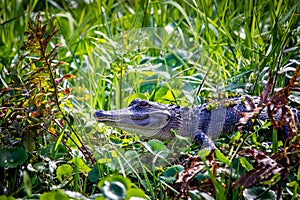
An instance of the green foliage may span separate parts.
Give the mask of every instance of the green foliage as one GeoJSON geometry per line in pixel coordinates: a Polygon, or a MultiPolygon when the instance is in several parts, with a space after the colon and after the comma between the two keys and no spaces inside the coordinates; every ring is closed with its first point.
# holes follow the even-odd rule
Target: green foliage
{"type": "Polygon", "coordinates": [[[167,157],[168,153],[169,153],[167,148],[163,143],[163,142],[156,140],[150,140],[150,141],[145,144],[144,144],[146,149],[150,152],[157,155],[157,156],[166,157],[167,157]]]}
{"type": "Polygon", "coordinates": [[[62,192],[58,191],[49,191],[51,192],[47,192],[42,194],[40,199],[44,200],[49,199],[60,199],[65,200],[69,199],[67,195],[62,192]]]}
{"type": "MultiPolygon", "coordinates": [[[[67,156],[63,149],[71,147],[81,150],[93,163],[93,157],[86,150],[70,121],[62,107],[68,105],[67,97],[70,93],[70,89],[66,87],[61,86],[63,82],[75,77],[70,74],[65,74],[57,79],[56,70],[66,63],[57,60],[59,45],[50,46],[51,40],[58,31],[54,26],[49,30],[47,25],[42,25],[39,13],[35,18],[34,22],[30,21],[28,29],[25,33],[28,37],[21,49],[26,52],[10,67],[1,66],[4,70],[1,75],[2,84],[1,91],[1,118],[0,122],[1,136],[1,144],[0,170],[4,180],[1,184],[1,188],[6,188],[6,194],[22,194],[23,188],[27,196],[31,196],[31,189],[38,187],[40,180],[36,177],[40,173],[45,173],[47,169],[52,175],[56,167],[55,161],[51,161],[61,156],[67,156]],[[23,178],[23,186],[21,180],[16,179],[20,174],[22,168],[23,178]],[[45,153],[52,145],[54,154],[45,153]],[[29,174],[24,170],[24,166],[31,171],[29,174]],[[41,163],[43,160],[49,162],[49,165],[41,163]],[[65,147],[61,148],[60,142],[65,143],[65,147]],[[55,143],[55,138],[59,138],[58,142],[55,143]],[[70,140],[68,146],[65,141],[70,140]]],[[[49,185],[38,188],[42,191],[49,189],[49,185]]],[[[82,166],[77,163],[74,165],[82,171],[82,166]]],[[[53,185],[53,178],[49,177],[53,185]]]]}
{"type": "MultiPolygon", "coordinates": [[[[190,198],[213,199],[217,197],[230,199],[251,198],[277,198],[278,191],[282,191],[282,197],[288,199],[299,199],[299,170],[297,145],[291,144],[285,150],[287,154],[280,154],[283,145],[275,132],[268,136],[269,124],[263,123],[252,132],[236,133],[219,138],[216,144],[220,150],[214,153],[216,158],[206,158],[212,152],[201,150],[182,139],[172,146],[156,140],[141,142],[139,137],[130,135],[94,122],[92,116],[94,109],[112,109],[127,106],[134,97],[154,101],[189,106],[197,104],[212,96],[222,97],[237,93],[259,95],[267,83],[269,75],[273,75],[275,82],[271,92],[277,91],[285,86],[299,60],[299,1],[246,1],[242,4],[238,1],[117,1],[39,1],[35,0],[21,1],[2,1],[0,8],[0,193],[8,196],[47,199],[63,198],[84,199],[88,197],[97,199],[138,197],[151,199],[190,198]],[[254,169],[259,159],[241,156],[241,150],[249,147],[259,150],[287,169],[281,178],[270,173],[271,179],[248,189],[242,186],[232,189],[233,182],[254,169]],[[183,172],[198,171],[197,165],[201,168],[194,176],[187,177],[181,185],[176,182],[183,172]],[[180,145],[179,160],[167,160],[174,150],[180,145]],[[190,154],[202,157],[201,161],[191,159],[190,154]],[[149,165],[148,158],[156,158],[154,165],[149,165]],[[139,28],[144,30],[145,35],[138,34],[139,28]],[[194,169],[187,160],[195,161],[194,169]],[[186,186],[184,194],[181,186],[186,186]],[[268,144],[271,139],[275,144],[268,144]]],[[[294,105],[300,102],[299,91],[294,91],[290,97],[294,105]]],[[[13,199],[12,197],[0,196],[0,199],[13,199]]]]}
{"type": "Polygon", "coordinates": [[[230,165],[230,162],[228,158],[218,149],[216,149],[216,158],[222,162],[223,163],[227,165],[230,165]]]}
{"type": "Polygon", "coordinates": [[[74,171],[71,165],[67,164],[62,164],[64,165],[59,166],[56,171],[58,180],[61,182],[64,182],[66,178],[69,178],[70,180],[70,176],[74,173],[72,172],[74,171]]]}
{"type": "Polygon", "coordinates": [[[133,187],[133,185],[129,179],[122,176],[111,176],[102,180],[98,183],[98,187],[102,190],[104,198],[107,199],[124,199],[137,198],[146,199],[146,196],[143,190],[133,187]]]}
{"type": "Polygon", "coordinates": [[[22,165],[26,160],[28,156],[26,150],[20,147],[17,147],[13,149],[1,149],[0,152],[1,155],[0,166],[6,168],[14,168],[18,166],[18,165],[22,165]]]}
{"type": "Polygon", "coordinates": [[[276,199],[276,195],[274,191],[271,191],[266,188],[258,187],[253,187],[255,188],[245,189],[243,193],[243,197],[247,200],[260,198],[261,199],[276,199]]]}
{"type": "Polygon", "coordinates": [[[10,196],[0,196],[0,199],[3,200],[14,200],[16,199],[10,196]]]}
{"type": "Polygon", "coordinates": [[[176,166],[172,166],[165,170],[163,173],[160,177],[160,179],[169,184],[172,183],[177,180],[178,172],[180,172],[184,170],[184,167],[180,165],[174,165],[176,166]]]}
{"type": "Polygon", "coordinates": [[[239,160],[239,161],[242,166],[243,167],[248,171],[252,170],[253,168],[251,164],[250,164],[248,160],[247,162],[247,159],[243,157],[242,156],[239,160]]]}

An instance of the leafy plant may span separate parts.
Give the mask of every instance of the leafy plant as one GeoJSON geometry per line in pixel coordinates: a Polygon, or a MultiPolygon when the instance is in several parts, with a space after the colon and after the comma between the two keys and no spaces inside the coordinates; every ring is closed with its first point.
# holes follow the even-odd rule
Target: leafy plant
{"type": "MultiPolygon", "coordinates": [[[[160,160],[165,161],[173,147],[156,140],[145,141],[137,136],[96,123],[92,116],[94,109],[112,109],[127,106],[132,99],[139,98],[165,103],[171,103],[187,106],[195,105],[212,96],[229,96],[233,94],[243,94],[260,95],[268,83],[270,75],[275,78],[268,94],[273,94],[286,86],[299,61],[299,1],[246,1],[242,4],[238,1],[167,1],[38,1],[34,0],[24,1],[14,0],[0,4],[0,138],[0,193],[9,196],[48,199],[57,197],[78,199],[93,198],[134,197],[133,193],[142,198],[163,199],[178,197],[212,199],[218,197],[232,199],[264,197],[295,199],[299,198],[299,146],[297,142],[299,135],[294,128],[290,143],[280,142],[275,128],[272,135],[267,134],[271,123],[260,122],[261,126],[254,127],[254,131],[239,132],[221,136],[215,143],[219,150],[207,157],[210,152],[199,151],[199,147],[181,138],[182,146],[178,160],[167,160],[167,165],[159,166],[160,160]],[[274,169],[281,169],[282,178],[268,170],[263,174],[272,181],[256,176],[265,169],[272,170],[267,164],[276,162],[274,169]],[[157,158],[154,165],[145,164],[145,155],[157,158]],[[246,180],[247,186],[239,184],[233,190],[232,183],[242,183],[237,180],[246,180]],[[22,55],[20,49],[24,40],[26,44],[22,55]],[[152,47],[142,42],[148,38],[152,47]],[[136,33],[143,28],[145,35],[136,33]],[[264,163],[259,156],[269,161],[264,163]],[[156,45],[152,44],[169,44],[170,46],[156,45]],[[242,152],[251,146],[252,150],[242,152]],[[42,13],[37,19],[36,12],[42,13]],[[55,24],[59,25],[59,32],[55,24]]],[[[295,106],[300,102],[298,88],[295,83],[288,101],[295,106]]],[[[1,195],[0,199],[14,199],[1,195]]]]}
{"type": "MultiPolygon", "coordinates": [[[[52,49],[50,46],[50,40],[59,30],[53,26],[49,31],[46,25],[42,25],[39,13],[35,19],[34,23],[29,22],[29,30],[24,33],[29,37],[24,43],[22,50],[26,52],[20,57],[20,61],[16,62],[11,68],[4,68],[2,75],[1,73],[4,87],[1,88],[1,109],[0,113],[1,117],[0,123],[1,135],[1,157],[0,162],[1,172],[1,176],[6,177],[0,187],[5,188],[6,194],[14,194],[20,192],[22,182],[16,178],[22,166],[27,166],[25,169],[29,170],[27,164],[34,165],[34,173],[38,168],[39,163],[43,160],[49,160],[57,158],[57,154],[62,150],[60,142],[64,142],[66,148],[70,149],[74,147],[78,148],[91,162],[95,162],[92,156],[86,149],[71,122],[71,117],[62,107],[70,105],[67,97],[70,93],[70,88],[59,87],[63,82],[75,77],[69,73],[57,78],[56,72],[63,62],[56,60],[58,54],[57,49],[62,45],[55,45],[52,49]],[[42,149],[48,149],[52,146],[52,155],[43,155],[42,149]],[[49,134],[55,137],[49,139],[49,134]],[[35,157],[35,162],[29,162],[35,157]],[[11,172],[6,171],[6,169],[11,168],[11,172]],[[9,175],[13,172],[13,176],[9,175]]],[[[36,186],[37,183],[31,184],[36,186]]]]}

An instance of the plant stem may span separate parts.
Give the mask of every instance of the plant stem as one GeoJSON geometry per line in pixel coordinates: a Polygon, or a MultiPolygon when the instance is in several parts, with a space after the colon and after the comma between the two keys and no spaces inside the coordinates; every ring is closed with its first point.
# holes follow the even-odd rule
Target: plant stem
{"type": "Polygon", "coordinates": [[[49,71],[50,78],[53,85],[54,90],[53,95],[54,93],[54,100],[60,113],[62,114],[63,118],[66,122],[82,146],[80,147],[68,133],[68,136],[71,140],[83,154],[84,155],[89,158],[89,159],[94,165],[96,162],[96,160],[85,146],[76,132],[72,126],[70,122],[67,118],[65,114],[61,109],[58,97],[58,91],[57,86],[55,83],[55,78],[54,73],[51,68],[51,61],[49,61],[50,54],[48,58],[46,54],[46,47],[48,46],[43,46],[43,42],[40,38],[39,40],[39,44],[41,52],[41,56],[43,60],[44,60],[49,71]]]}

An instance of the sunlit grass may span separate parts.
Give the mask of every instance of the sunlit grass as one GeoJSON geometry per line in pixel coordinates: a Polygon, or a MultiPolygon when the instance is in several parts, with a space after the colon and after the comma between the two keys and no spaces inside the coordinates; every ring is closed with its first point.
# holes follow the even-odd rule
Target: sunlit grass
{"type": "MultiPolygon", "coordinates": [[[[28,21],[34,17],[37,11],[41,11],[43,21],[61,26],[61,30],[56,36],[56,40],[64,45],[59,51],[59,59],[70,64],[58,70],[58,74],[73,73],[78,77],[71,83],[73,90],[71,98],[75,120],[75,127],[97,155],[110,159],[116,159],[107,150],[94,146],[117,148],[123,141],[111,142],[114,138],[127,137],[127,135],[111,129],[95,122],[92,115],[95,109],[117,109],[127,106],[133,98],[140,98],[165,103],[171,103],[187,106],[201,103],[205,98],[218,95],[241,94],[260,95],[271,73],[275,78],[274,92],[286,85],[288,78],[299,60],[299,1],[252,1],[248,0],[243,3],[239,1],[184,1],[103,1],[99,0],[88,3],[84,1],[73,2],[37,1],[32,0],[26,4],[19,1],[5,2],[0,6],[0,71],[12,64],[19,55],[19,50],[28,21]],[[153,32],[147,28],[147,37],[143,37],[136,32],[129,32],[134,29],[145,31],[145,27],[153,27],[153,32]],[[148,40],[151,44],[159,37],[154,46],[146,47],[150,44],[138,44],[142,40],[148,40]],[[198,96],[197,91],[205,76],[206,78],[198,96]],[[165,43],[174,47],[164,47],[165,43]],[[168,30],[168,34],[160,34],[168,30]]],[[[146,169],[141,161],[142,175],[135,173],[128,175],[126,171],[122,171],[124,176],[132,176],[136,180],[135,184],[143,188],[152,199],[169,196],[163,192],[166,187],[175,190],[158,178],[164,169],[146,169]]],[[[102,160],[101,167],[101,178],[120,172],[109,167],[110,162],[102,160]]],[[[228,196],[241,195],[236,191],[226,190],[228,196]]],[[[122,169],[124,163],[121,156],[117,162],[122,169]]],[[[299,97],[295,96],[295,101],[299,102],[299,97]]],[[[140,144],[138,140],[133,142],[140,144]]]]}

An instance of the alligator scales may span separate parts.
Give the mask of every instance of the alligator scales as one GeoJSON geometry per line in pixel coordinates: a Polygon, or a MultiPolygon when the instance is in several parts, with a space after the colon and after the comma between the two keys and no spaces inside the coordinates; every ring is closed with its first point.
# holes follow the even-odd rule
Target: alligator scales
{"type": "MultiPolygon", "coordinates": [[[[192,108],[176,106],[172,104],[166,105],[139,99],[134,99],[128,107],[118,110],[105,111],[99,110],[94,113],[96,120],[110,126],[119,128],[128,132],[140,134],[150,138],[154,138],[162,140],[171,139],[174,137],[174,130],[179,136],[189,137],[203,144],[209,135],[209,141],[218,137],[222,133],[228,133],[242,129],[242,130],[246,130],[250,128],[252,124],[253,118],[265,121],[269,119],[266,107],[260,111],[256,117],[253,117],[244,122],[246,114],[254,111],[257,107],[260,101],[260,97],[244,96],[223,100],[222,103],[217,104],[209,102],[192,108]]],[[[292,114],[291,116],[297,125],[299,124],[299,113],[296,109],[287,107],[292,114]]],[[[286,119],[286,124],[281,127],[283,134],[287,135],[291,127],[288,122],[291,119],[286,119]]],[[[272,115],[274,119],[279,122],[281,120],[281,110],[272,115]]]]}

